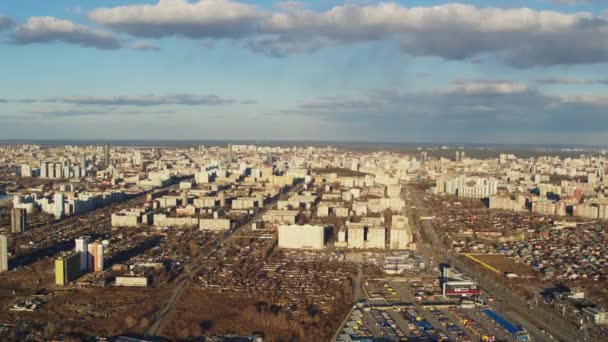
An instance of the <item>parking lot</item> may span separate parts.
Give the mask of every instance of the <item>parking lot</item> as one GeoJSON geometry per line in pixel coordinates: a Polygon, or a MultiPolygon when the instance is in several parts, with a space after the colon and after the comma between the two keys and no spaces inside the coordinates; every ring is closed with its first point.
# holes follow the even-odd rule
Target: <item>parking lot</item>
{"type": "Polygon", "coordinates": [[[513,341],[517,338],[513,333],[507,331],[481,311],[487,309],[496,310],[490,306],[466,301],[462,308],[460,299],[448,300],[442,296],[438,285],[432,282],[433,276],[416,275],[410,278],[404,277],[397,279],[370,279],[365,282],[364,293],[368,299],[357,303],[345,321],[335,341],[347,341],[373,339],[379,339],[387,341],[513,341]]]}

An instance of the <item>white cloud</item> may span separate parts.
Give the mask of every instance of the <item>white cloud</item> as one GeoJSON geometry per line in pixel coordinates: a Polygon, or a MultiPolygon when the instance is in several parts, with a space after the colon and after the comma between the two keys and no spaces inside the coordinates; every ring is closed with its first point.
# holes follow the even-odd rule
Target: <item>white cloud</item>
{"type": "Polygon", "coordinates": [[[183,0],[160,0],[156,5],[130,5],[111,8],[100,8],[89,13],[89,19],[113,29],[140,37],[156,38],[168,36],[181,36],[198,39],[203,38],[238,38],[246,36],[254,32],[255,25],[262,17],[263,11],[253,6],[227,0],[203,0],[193,3],[183,0]]]}
{"type": "Polygon", "coordinates": [[[584,79],[564,78],[543,78],[545,79],[540,79],[533,81],[540,85],[586,85],[590,84],[601,85],[608,85],[608,79],[594,79],[588,80],[584,79]]]}
{"type": "Polygon", "coordinates": [[[63,96],[43,98],[10,99],[0,98],[0,103],[18,103],[27,104],[48,102],[49,103],[58,103],[78,105],[99,106],[152,106],[173,105],[196,106],[218,106],[234,104],[255,104],[256,102],[250,99],[240,100],[229,98],[225,98],[217,95],[207,94],[172,93],[174,94],[156,95],[127,95],[105,96],[63,96]]]}
{"type": "Polygon", "coordinates": [[[78,45],[84,47],[91,47],[104,50],[113,50],[121,47],[121,41],[113,34],[103,30],[93,29],[86,26],[76,24],[70,21],[51,17],[31,17],[23,24],[17,27],[12,36],[12,41],[17,44],[45,43],[58,41],[78,45]]]}
{"type": "Polygon", "coordinates": [[[368,5],[346,4],[333,7],[325,11],[309,10],[303,3],[291,1],[278,3],[275,9],[264,9],[251,5],[228,0],[201,0],[194,2],[183,0],[161,0],[156,4],[132,5],[97,9],[88,14],[92,20],[114,30],[140,37],[156,38],[170,36],[181,36],[196,39],[245,39],[244,46],[256,52],[274,56],[306,52],[334,46],[374,41],[394,41],[400,43],[404,53],[417,56],[434,56],[451,60],[471,60],[488,55],[519,67],[527,67],[551,65],[608,62],[608,14],[597,15],[587,12],[567,13],[519,8],[478,7],[456,3],[425,7],[405,7],[397,3],[381,3],[368,5]]]}
{"type": "Polygon", "coordinates": [[[585,12],[568,14],[552,11],[538,11],[526,8],[505,9],[493,8],[478,8],[474,6],[454,3],[439,6],[406,8],[396,3],[382,3],[368,6],[344,5],[334,7],[324,12],[317,12],[310,10],[274,13],[261,22],[260,32],[272,36],[264,41],[267,54],[278,54],[286,43],[308,45],[313,41],[323,39],[336,45],[370,41],[394,39],[401,42],[404,53],[415,55],[435,56],[455,60],[467,59],[490,53],[498,54],[512,64],[524,67],[540,65],[588,63],[608,61],[608,20],[604,17],[597,17],[585,12]]]}
{"type": "Polygon", "coordinates": [[[589,94],[584,94],[580,95],[566,95],[556,96],[562,103],[566,103],[571,104],[571,103],[578,104],[583,104],[599,106],[608,106],[608,97],[599,95],[589,94]]]}
{"type": "Polygon", "coordinates": [[[141,41],[139,41],[134,44],[133,44],[132,48],[136,50],[147,51],[159,51],[160,49],[160,47],[159,46],[149,42],[141,41]]]}
{"type": "Polygon", "coordinates": [[[452,93],[475,94],[511,94],[524,93],[534,91],[534,88],[525,83],[502,80],[458,80],[453,82],[453,86],[445,91],[452,93]]]}
{"type": "Polygon", "coordinates": [[[241,103],[235,99],[224,98],[216,95],[198,94],[167,94],[165,95],[152,95],[130,96],[80,96],[58,97],[43,99],[40,101],[67,103],[81,105],[86,105],[139,106],[178,105],[185,105],[196,106],[200,105],[209,106],[214,106],[241,103]]]}

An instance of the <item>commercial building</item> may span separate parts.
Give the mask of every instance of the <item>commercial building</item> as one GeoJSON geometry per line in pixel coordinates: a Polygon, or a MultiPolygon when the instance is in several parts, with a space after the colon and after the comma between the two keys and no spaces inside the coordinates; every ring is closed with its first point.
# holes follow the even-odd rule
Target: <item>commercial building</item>
{"type": "Polygon", "coordinates": [[[11,233],[23,233],[27,228],[27,210],[22,208],[13,208],[11,211],[11,233]]]}
{"type": "Polygon", "coordinates": [[[443,296],[447,298],[450,297],[469,297],[480,294],[481,292],[476,282],[466,278],[463,274],[454,269],[448,265],[443,265],[442,269],[441,286],[443,296]]]}
{"type": "Polygon", "coordinates": [[[147,287],[148,285],[149,280],[147,277],[141,276],[123,275],[125,276],[117,276],[115,279],[115,286],[126,287],[147,287]]]}
{"type": "Polygon", "coordinates": [[[278,229],[278,244],[280,248],[297,249],[323,249],[325,244],[325,237],[326,227],[321,225],[297,225],[281,225],[278,229]]]}
{"type": "Polygon", "coordinates": [[[75,252],[59,257],[55,261],[55,283],[58,285],[66,285],[77,278],[80,274],[81,267],[80,264],[80,254],[75,252]]]}
{"type": "Polygon", "coordinates": [[[149,285],[151,277],[152,277],[153,267],[146,266],[140,265],[131,266],[131,269],[126,273],[115,276],[115,286],[136,287],[145,287],[149,285]]]}
{"type": "Polygon", "coordinates": [[[7,241],[7,237],[4,235],[0,235],[0,273],[8,271],[8,256],[7,241]]]}

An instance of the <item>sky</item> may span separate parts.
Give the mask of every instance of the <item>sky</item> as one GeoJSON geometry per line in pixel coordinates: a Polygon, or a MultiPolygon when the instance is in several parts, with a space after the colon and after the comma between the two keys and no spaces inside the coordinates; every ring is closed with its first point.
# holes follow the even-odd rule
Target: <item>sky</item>
{"type": "Polygon", "coordinates": [[[395,142],[455,142],[470,143],[608,145],[608,0],[499,0],[448,2],[431,0],[421,1],[377,2],[368,0],[271,1],[193,0],[86,0],[0,0],[0,139],[142,139],[301,140],[395,142]]]}

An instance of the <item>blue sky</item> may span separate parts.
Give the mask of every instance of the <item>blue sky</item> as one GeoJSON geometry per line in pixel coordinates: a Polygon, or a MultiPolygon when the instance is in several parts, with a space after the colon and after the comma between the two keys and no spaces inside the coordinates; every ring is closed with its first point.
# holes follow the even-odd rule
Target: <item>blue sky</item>
{"type": "Polygon", "coordinates": [[[606,144],[608,133],[608,1],[602,0],[474,1],[463,2],[417,1],[381,2],[367,1],[261,2],[217,0],[105,1],[76,1],[2,0],[0,4],[0,139],[242,139],[537,143],[606,144]]]}

